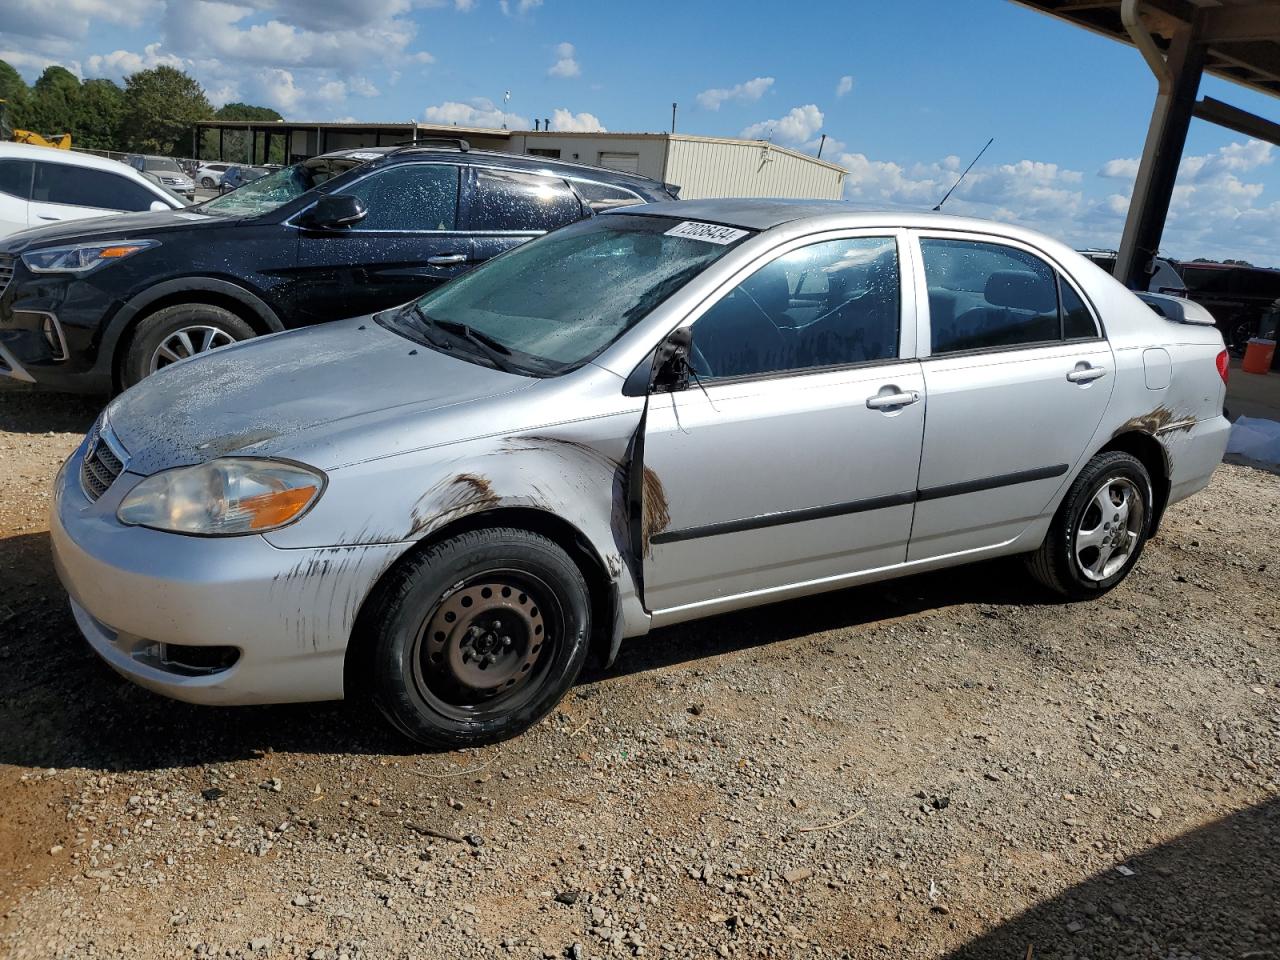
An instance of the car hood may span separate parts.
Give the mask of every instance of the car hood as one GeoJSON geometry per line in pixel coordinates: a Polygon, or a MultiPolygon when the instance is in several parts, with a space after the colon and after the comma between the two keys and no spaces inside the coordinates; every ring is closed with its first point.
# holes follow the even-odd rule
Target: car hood
{"type": "Polygon", "coordinates": [[[233,221],[229,218],[202,214],[186,209],[135,213],[63,221],[20,231],[0,240],[0,249],[11,254],[20,254],[32,248],[85,241],[89,242],[154,236],[175,230],[187,230],[223,226],[233,221]]]}
{"type": "Polygon", "coordinates": [[[538,381],[482,366],[410,341],[364,317],[252,340],[164,368],[109,403],[104,417],[125,452],[128,471],[147,475],[166,468],[203,462],[221,456],[294,456],[325,469],[345,460],[340,437],[368,437],[369,430],[384,429],[393,439],[404,435],[406,419],[527,388],[538,381]]]}

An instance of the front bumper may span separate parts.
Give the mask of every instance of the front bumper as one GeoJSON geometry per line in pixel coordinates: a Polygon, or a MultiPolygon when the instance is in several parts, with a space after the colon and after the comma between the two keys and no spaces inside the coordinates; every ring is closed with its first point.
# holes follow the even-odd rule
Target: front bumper
{"type": "Polygon", "coordinates": [[[92,648],[114,669],[139,685],[176,699],[205,704],[259,704],[342,698],[345,652],[357,614],[375,583],[406,546],[389,544],[299,549],[277,549],[260,536],[197,538],[126,526],[114,518],[121,497],[142,478],[124,472],[97,502],[90,502],[79,483],[83,445],[65,464],[56,481],[50,529],[55,567],[70,596],[75,619],[92,648]],[[173,664],[193,657],[164,655],[182,647],[235,647],[234,663],[197,672],[173,664]]]}

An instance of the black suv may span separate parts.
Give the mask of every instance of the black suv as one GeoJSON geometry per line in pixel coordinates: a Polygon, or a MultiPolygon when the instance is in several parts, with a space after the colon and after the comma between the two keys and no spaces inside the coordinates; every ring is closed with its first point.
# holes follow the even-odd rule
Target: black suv
{"type": "Polygon", "coordinates": [[[162,366],[200,352],[257,335],[373,312],[406,302],[475,265],[534,236],[614,206],[673,199],[676,188],[630,174],[541,158],[470,150],[465,141],[334,152],[290,166],[201,205],[170,212],[113,216],[30,229],[0,240],[0,375],[65,390],[107,393],[132,385],[162,366]]]}

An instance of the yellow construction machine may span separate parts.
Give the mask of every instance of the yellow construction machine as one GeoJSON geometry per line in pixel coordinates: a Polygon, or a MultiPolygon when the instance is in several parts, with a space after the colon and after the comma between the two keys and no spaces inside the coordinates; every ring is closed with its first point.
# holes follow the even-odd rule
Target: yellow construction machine
{"type": "Polygon", "coordinates": [[[35,132],[21,129],[15,129],[10,125],[8,113],[8,102],[0,99],[0,140],[15,142],[66,150],[71,150],[72,137],[69,132],[56,137],[48,138],[35,132]]]}

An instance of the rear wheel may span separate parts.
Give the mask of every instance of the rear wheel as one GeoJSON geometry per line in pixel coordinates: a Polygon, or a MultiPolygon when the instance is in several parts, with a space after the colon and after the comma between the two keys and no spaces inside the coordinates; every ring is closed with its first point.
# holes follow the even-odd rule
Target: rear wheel
{"type": "Polygon", "coordinates": [[[212,189],[215,185],[214,181],[209,177],[203,177],[200,182],[202,188],[207,189],[212,189]]]}
{"type": "Polygon", "coordinates": [[[1034,578],[1053,591],[1070,599],[1086,599],[1103,594],[1121,582],[1137,562],[1151,530],[1154,509],[1150,476],[1141,462],[1124,452],[1107,452],[1094,457],[1074,481],[1058,511],[1042,546],[1027,559],[1034,578]]]}
{"type": "Polygon", "coordinates": [[[519,529],[497,528],[466,533],[433,546],[408,562],[384,588],[370,621],[373,649],[373,700],[381,712],[405,735],[428,746],[451,749],[494,742],[524,731],[551,710],[576,679],[587,657],[590,628],[590,598],[582,573],[564,551],[546,538],[519,529]]]}
{"type": "Polygon", "coordinates": [[[126,388],[135,384],[156,371],[174,362],[253,337],[256,333],[247,322],[224,308],[208,304],[180,304],[160,309],[142,320],[134,331],[121,370],[122,385],[126,388]]]}

